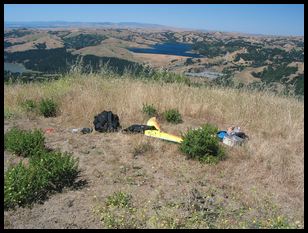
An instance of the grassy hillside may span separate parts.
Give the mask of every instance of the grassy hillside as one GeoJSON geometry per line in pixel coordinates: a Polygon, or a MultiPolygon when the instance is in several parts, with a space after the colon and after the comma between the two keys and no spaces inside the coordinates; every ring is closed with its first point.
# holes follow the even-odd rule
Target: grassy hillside
{"type": "Polygon", "coordinates": [[[157,82],[135,80],[128,76],[117,78],[95,74],[85,75],[72,73],[59,80],[42,83],[18,84],[4,85],[5,129],[15,124],[23,128],[54,128],[56,133],[46,134],[46,139],[51,147],[72,151],[74,156],[79,158],[83,178],[89,182],[87,187],[77,191],[69,191],[57,194],[43,205],[36,205],[30,210],[21,208],[14,211],[5,211],[5,222],[7,228],[22,226],[39,227],[49,226],[50,218],[58,220],[51,227],[63,227],[72,222],[66,217],[72,214],[76,217],[75,226],[106,228],[126,227],[151,228],[304,228],[304,102],[288,97],[282,97],[266,92],[252,92],[225,88],[207,87],[193,87],[178,83],[169,84],[157,82]],[[184,122],[175,126],[159,118],[160,125],[164,131],[179,135],[188,129],[198,127],[207,122],[215,124],[222,130],[230,126],[239,126],[251,138],[245,146],[237,148],[226,147],[227,159],[215,165],[201,164],[197,161],[185,160],[185,156],[178,150],[178,145],[139,135],[129,135],[120,133],[101,134],[97,132],[86,135],[75,135],[70,132],[70,128],[93,127],[93,117],[104,110],[110,110],[118,115],[123,128],[136,124],[145,124],[148,118],[142,113],[143,103],[152,104],[161,112],[171,108],[178,108],[184,122]],[[42,98],[52,98],[59,104],[60,114],[55,118],[44,118],[34,113],[27,113],[22,107],[22,102],[27,99],[38,100],[42,98]],[[135,211],[122,206],[120,214],[108,206],[108,196],[120,191],[130,195],[135,211]],[[60,204],[71,197],[74,201],[74,205],[71,209],[60,204]],[[198,193],[202,198],[195,198],[198,193]],[[200,201],[203,198],[209,201],[200,201]]]}

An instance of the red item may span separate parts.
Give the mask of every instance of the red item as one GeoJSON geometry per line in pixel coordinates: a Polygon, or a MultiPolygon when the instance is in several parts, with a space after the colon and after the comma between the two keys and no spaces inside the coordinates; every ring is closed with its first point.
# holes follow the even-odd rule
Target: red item
{"type": "Polygon", "coordinates": [[[43,131],[46,133],[50,133],[54,132],[54,129],[52,128],[47,128],[43,131]]]}

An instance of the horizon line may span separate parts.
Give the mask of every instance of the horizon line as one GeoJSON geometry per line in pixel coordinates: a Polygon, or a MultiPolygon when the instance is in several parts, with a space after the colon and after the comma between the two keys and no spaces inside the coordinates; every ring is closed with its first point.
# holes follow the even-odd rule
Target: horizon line
{"type": "Polygon", "coordinates": [[[115,24],[128,23],[132,23],[150,25],[162,26],[162,27],[178,29],[184,30],[203,31],[215,32],[230,33],[235,33],[251,35],[258,36],[270,36],[277,37],[281,36],[286,37],[304,37],[304,33],[303,35],[285,34],[276,34],[256,33],[237,31],[229,31],[214,29],[194,28],[186,27],[172,26],[154,23],[145,23],[133,21],[122,21],[118,22],[112,21],[77,21],[57,20],[50,20],[44,21],[46,20],[34,21],[5,21],[4,19],[4,27],[6,23],[53,23],[57,22],[66,23],[108,23],[115,24]]]}

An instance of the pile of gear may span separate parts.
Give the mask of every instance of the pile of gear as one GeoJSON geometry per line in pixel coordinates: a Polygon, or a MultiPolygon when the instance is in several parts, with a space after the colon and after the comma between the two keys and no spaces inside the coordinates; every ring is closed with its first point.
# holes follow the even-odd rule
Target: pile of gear
{"type": "MultiPolygon", "coordinates": [[[[182,138],[162,131],[157,121],[156,117],[153,117],[148,120],[146,125],[138,124],[134,124],[122,130],[122,132],[127,133],[141,133],[147,136],[157,138],[174,142],[180,143],[184,140],[182,138]]],[[[120,124],[118,115],[115,114],[110,111],[104,111],[99,114],[95,116],[93,122],[95,131],[102,132],[100,133],[107,132],[117,132],[122,128],[120,124]]],[[[225,131],[221,131],[217,132],[217,137],[225,144],[230,146],[241,145],[246,140],[250,138],[244,133],[240,131],[240,127],[230,127],[225,131]]],[[[84,128],[80,129],[73,129],[72,132],[82,132],[83,134],[90,133],[94,130],[91,128],[84,128]]]]}
{"type": "MultiPolygon", "coordinates": [[[[119,117],[115,114],[114,114],[110,111],[104,111],[94,117],[94,121],[93,122],[95,131],[102,132],[117,132],[121,127],[119,120],[119,117]]],[[[84,134],[92,133],[93,132],[93,128],[75,128],[70,131],[73,133],[78,133],[80,132],[84,134]]]]}
{"type": "Polygon", "coordinates": [[[240,131],[240,127],[230,127],[226,130],[228,131],[221,131],[217,132],[217,135],[220,140],[225,144],[231,146],[237,145],[241,145],[249,138],[245,133],[240,131]]]}

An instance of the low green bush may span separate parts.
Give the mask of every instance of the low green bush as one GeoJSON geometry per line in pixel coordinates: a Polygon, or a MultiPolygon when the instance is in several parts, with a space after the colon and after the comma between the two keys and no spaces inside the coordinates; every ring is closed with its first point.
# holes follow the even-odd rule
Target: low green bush
{"type": "Polygon", "coordinates": [[[40,114],[44,116],[45,117],[55,117],[57,116],[58,108],[58,104],[52,99],[42,99],[39,104],[39,108],[40,114]]]}
{"type": "Polygon", "coordinates": [[[154,80],[159,81],[165,83],[179,83],[187,85],[190,85],[191,83],[190,79],[187,77],[183,75],[174,73],[173,72],[161,71],[155,71],[157,72],[153,72],[152,76],[151,74],[151,79],[154,80]]]}
{"type": "Polygon", "coordinates": [[[78,160],[72,158],[70,154],[57,152],[49,152],[45,150],[41,150],[36,156],[30,158],[28,166],[26,166],[21,162],[17,165],[9,168],[6,172],[4,178],[4,208],[13,208],[16,206],[22,206],[30,204],[35,201],[44,200],[49,192],[61,190],[63,187],[72,185],[78,173],[78,160]]]}
{"type": "Polygon", "coordinates": [[[48,178],[51,184],[54,189],[59,190],[65,186],[69,186],[73,184],[73,182],[77,176],[78,172],[78,160],[72,157],[72,154],[66,152],[62,153],[58,151],[52,151],[50,152],[41,153],[31,159],[30,163],[37,167],[40,171],[48,173],[48,178]]]}
{"type": "Polygon", "coordinates": [[[144,219],[137,215],[137,210],[133,204],[131,195],[124,192],[114,192],[112,195],[108,196],[104,204],[98,211],[100,215],[102,223],[104,228],[113,229],[130,229],[143,228],[144,224],[144,219]]]}
{"type": "Polygon", "coordinates": [[[154,108],[153,104],[143,104],[142,112],[147,115],[147,116],[152,117],[157,115],[157,111],[155,107],[154,108]]]}
{"type": "Polygon", "coordinates": [[[183,122],[182,119],[181,115],[177,109],[168,109],[170,110],[166,110],[163,114],[164,117],[166,121],[171,122],[169,123],[177,124],[183,122]]]}
{"type": "Polygon", "coordinates": [[[215,126],[208,123],[197,129],[192,129],[187,131],[183,136],[183,141],[180,146],[180,150],[185,153],[188,159],[197,159],[202,162],[213,164],[215,164],[226,156],[223,147],[219,143],[219,141],[216,135],[219,129],[215,126]]]}
{"type": "Polygon", "coordinates": [[[114,192],[113,195],[108,196],[106,202],[107,206],[112,206],[125,207],[129,207],[131,204],[131,195],[128,194],[123,192],[114,192]]]}
{"type": "Polygon", "coordinates": [[[4,176],[4,209],[13,208],[18,205],[23,206],[28,203],[32,203],[35,200],[39,200],[43,199],[46,195],[48,183],[47,173],[43,172],[43,173],[30,163],[28,168],[21,162],[17,165],[9,168],[6,172],[4,176]]]}
{"type": "Polygon", "coordinates": [[[37,129],[32,131],[23,130],[16,127],[14,127],[4,134],[4,146],[5,150],[7,150],[16,154],[16,155],[26,157],[31,156],[36,153],[36,152],[41,150],[44,149],[44,139],[45,139],[42,131],[37,129]]]}
{"type": "Polygon", "coordinates": [[[44,145],[44,134],[39,130],[28,131],[19,129],[14,127],[5,134],[4,141],[5,149],[14,152],[17,156],[29,157],[29,162],[25,166],[22,161],[17,165],[9,167],[4,176],[4,208],[12,208],[18,205],[21,206],[28,204],[30,204],[35,201],[43,200],[49,192],[56,191],[60,191],[63,187],[73,185],[78,173],[78,159],[73,158],[71,154],[66,152],[62,153],[58,151],[51,151],[46,149],[44,145]]]}
{"type": "Polygon", "coordinates": [[[15,117],[15,114],[11,111],[7,109],[4,108],[4,119],[11,119],[15,117]]]}
{"type": "Polygon", "coordinates": [[[24,109],[28,112],[33,112],[35,111],[37,107],[37,103],[33,100],[29,99],[26,100],[21,103],[21,105],[23,108],[24,109]]]}

